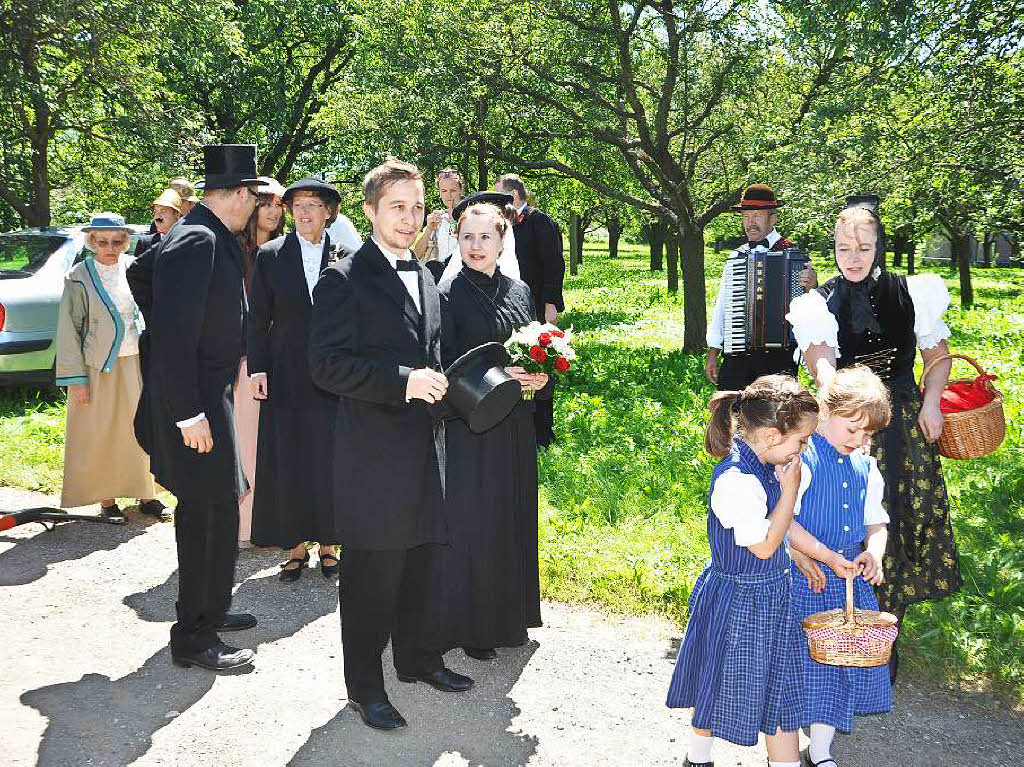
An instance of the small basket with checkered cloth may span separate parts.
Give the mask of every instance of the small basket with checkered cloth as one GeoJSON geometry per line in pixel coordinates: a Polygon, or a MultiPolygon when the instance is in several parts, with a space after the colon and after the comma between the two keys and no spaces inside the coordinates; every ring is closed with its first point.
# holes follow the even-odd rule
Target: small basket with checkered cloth
{"type": "Polygon", "coordinates": [[[880,666],[887,663],[898,632],[896,615],[872,610],[854,609],[853,576],[846,577],[846,609],[837,609],[811,614],[803,620],[803,628],[807,637],[810,658],[820,663],[839,666],[862,667],[880,666]]]}
{"type": "Polygon", "coordinates": [[[948,382],[943,392],[940,407],[943,414],[943,428],[938,443],[939,452],[945,457],[960,460],[977,458],[994,452],[1004,440],[1006,428],[1002,396],[992,383],[996,376],[987,374],[978,362],[964,354],[946,354],[933,359],[924,368],[921,379],[921,388],[923,393],[925,379],[932,367],[946,360],[961,359],[971,364],[979,374],[975,379],[953,379],[948,382]]]}

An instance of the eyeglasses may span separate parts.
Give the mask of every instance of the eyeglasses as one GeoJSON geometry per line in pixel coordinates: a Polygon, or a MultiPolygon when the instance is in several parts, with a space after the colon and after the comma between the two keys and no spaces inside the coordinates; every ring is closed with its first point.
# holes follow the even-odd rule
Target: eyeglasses
{"type": "Polygon", "coordinates": [[[96,237],[92,237],[92,244],[99,248],[105,249],[107,248],[120,247],[124,245],[125,241],[123,237],[112,239],[103,239],[96,237]]]}
{"type": "Polygon", "coordinates": [[[311,212],[324,209],[325,207],[322,203],[314,201],[295,201],[291,206],[293,211],[307,211],[311,212]]]}

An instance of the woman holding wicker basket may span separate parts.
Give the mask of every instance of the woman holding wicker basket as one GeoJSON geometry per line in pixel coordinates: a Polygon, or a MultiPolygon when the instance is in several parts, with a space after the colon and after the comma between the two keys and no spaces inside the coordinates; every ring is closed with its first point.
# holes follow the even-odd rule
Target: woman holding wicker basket
{"type": "MultiPolygon", "coordinates": [[[[942,318],[950,300],[947,289],[938,275],[904,276],[882,270],[885,250],[885,232],[874,208],[854,206],[842,210],[835,228],[836,260],[841,274],[810,293],[793,300],[788,317],[808,369],[824,392],[838,369],[859,363],[866,365],[885,382],[893,411],[889,425],[878,433],[870,448],[885,482],[886,510],[890,519],[887,547],[883,561],[884,582],[876,589],[880,607],[901,619],[907,607],[921,601],[945,597],[959,590],[961,583],[958,555],[949,514],[948,498],[936,443],[944,428],[940,401],[950,370],[946,340],[950,333],[942,318]],[[913,369],[918,348],[926,364],[934,360],[922,382],[923,393],[915,383],[913,369]]],[[[895,646],[890,659],[890,678],[895,682],[898,659],[895,646]]]]}

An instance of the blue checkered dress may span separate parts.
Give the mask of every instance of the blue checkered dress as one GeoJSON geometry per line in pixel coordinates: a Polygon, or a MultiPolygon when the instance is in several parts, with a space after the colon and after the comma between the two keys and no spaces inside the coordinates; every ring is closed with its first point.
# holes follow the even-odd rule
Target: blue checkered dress
{"type": "MultiPolygon", "coordinates": [[[[861,551],[866,532],[864,521],[864,508],[870,463],[864,454],[841,455],[821,435],[813,434],[802,458],[814,476],[802,499],[798,522],[821,543],[852,561],[861,551]]],[[[826,723],[843,732],[850,732],[854,715],[883,713],[891,710],[892,696],[888,666],[861,668],[835,666],[818,663],[810,658],[805,642],[801,642],[801,653],[803,661],[805,689],[802,724],[826,723]]],[[[828,579],[824,592],[817,594],[811,592],[804,577],[794,577],[793,598],[798,624],[809,614],[845,606],[845,581],[826,566],[821,566],[828,579]]],[[[856,608],[878,610],[874,589],[859,575],[853,583],[856,608]]]]}
{"type": "MultiPolygon", "coordinates": [[[[689,619],[668,692],[667,705],[673,708],[693,708],[693,727],[711,730],[714,736],[741,745],[755,745],[760,732],[773,735],[779,727],[789,732],[799,728],[803,695],[800,649],[802,639],[791,601],[790,557],[784,545],[769,559],[759,559],[745,547],[736,545],[732,531],[724,528],[709,508],[707,528],[713,559],[699,576],[689,600],[689,619]]],[[[736,440],[731,455],[722,460],[713,472],[712,485],[723,472],[733,467],[758,477],[765,489],[769,508],[774,508],[782,493],[772,467],[763,465],[746,444],[736,440]]]]}

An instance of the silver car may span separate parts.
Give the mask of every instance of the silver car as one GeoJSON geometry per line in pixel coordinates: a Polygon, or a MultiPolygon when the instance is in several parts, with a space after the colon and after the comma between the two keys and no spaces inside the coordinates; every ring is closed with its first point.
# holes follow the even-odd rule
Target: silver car
{"type": "MultiPolygon", "coordinates": [[[[57,318],[66,272],[86,255],[84,225],[35,228],[0,234],[0,385],[38,383],[53,385],[57,318]]],[[[131,248],[133,252],[139,236],[149,230],[143,226],[131,226],[131,248]]]]}

